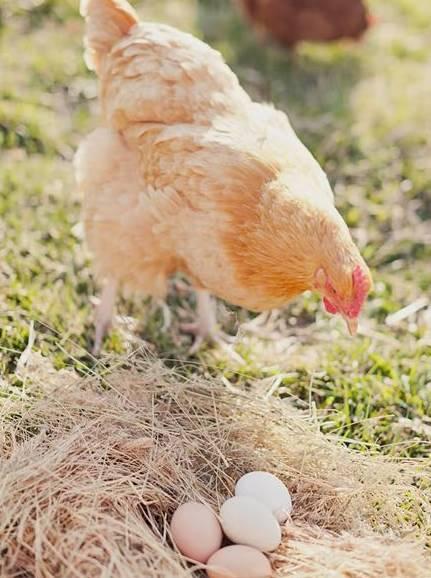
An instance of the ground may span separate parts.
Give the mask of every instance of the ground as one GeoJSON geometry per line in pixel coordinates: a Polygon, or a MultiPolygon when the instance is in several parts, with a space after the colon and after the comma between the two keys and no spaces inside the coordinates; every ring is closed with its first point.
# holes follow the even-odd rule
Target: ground
{"type": "Polygon", "coordinates": [[[270,395],[290,398],[299,408],[322,417],[322,430],[357,449],[396,456],[427,457],[431,435],[431,309],[428,302],[431,288],[431,116],[428,109],[431,98],[431,4],[414,0],[375,0],[371,5],[378,22],[361,43],[303,46],[294,55],[257,39],[227,0],[148,1],[137,5],[142,17],[167,21],[195,33],[221,51],[248,91],[257,99],[271,101],[288,112],[296,131],[326,169],[336,194],[337,203],[372,270],[375,282],[358,338],[349,338],[341,321],[326,316],[315,296],[307,295],[264,320],[220,303],[220,317],[226,330],[234,333],[241,322],[236,349],[246,362],[241,365],[211,348],[186,361],[190,340],[178,332],[179,321],[192,313],[193,298],[180,281],[168,297],[174,315],[171,329],[164,331],[162,309],[142,297],[124,298],[118,306],[119,319],[106,344],[101,363],[87,353],[91,345],[93,304],[97,291],[80,224],[80,199],[73,182],[72,157],[81,137],[97,124],[96,81],[83,64],[81,43],[83,28],[75,0],[3,0],[0,6],[1,77],[0,102],[0,398],[21,395],[23,384],[16,372],[17,363],[34,330],[34,347],[58,368],[69,367],[86,374],[106,368],[117,355],[145,346],[184,372],[210,374],[242,388],[257,378],[270,395]]]}

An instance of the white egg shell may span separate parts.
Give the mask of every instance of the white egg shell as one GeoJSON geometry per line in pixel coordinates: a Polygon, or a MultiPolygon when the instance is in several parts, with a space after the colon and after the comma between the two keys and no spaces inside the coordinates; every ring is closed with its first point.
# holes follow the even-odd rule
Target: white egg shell
{"type": "Polygon", "coordinates": [[[214,512],[208,507],[203,504],[195,502],[187,502],[180,506],[175,512],[172,518],[170,527],[172,538],[178,549],[185,556],[197,562],[206,563],[210,556],[221,547],[223,536],[221,526],[214,512]]]}
{"type": "Polygon", "coordinates": [[[208,561],[206,570],[209,578],[269,578],[272,573],[271,565],[266,557],[259,551],[248,546],[238,545],[232,545],[221,549],[214,553],[208,561]]]}
{"type": "Polygon", "coordinates": [[[235,488],[235,496],[246,496],[251,497],[264,504],[269,508],[280,523],[286,522],[292,510],[292,503],[290,494],[286,486],[274,475],[268,472],[260,471],[255,471],[246,474],[239,479],[235,488]]]}
{"type": "Polygon", "coordinates": [[[222,506],[220,512],[221,524],[226,535],[232,542],[253,547],[264,552],[268,552],[276,549],[281,541],[281,533],[280,526],[270,510],[265,505],[250,497],[239,496],[228,499],[222,506]]]}

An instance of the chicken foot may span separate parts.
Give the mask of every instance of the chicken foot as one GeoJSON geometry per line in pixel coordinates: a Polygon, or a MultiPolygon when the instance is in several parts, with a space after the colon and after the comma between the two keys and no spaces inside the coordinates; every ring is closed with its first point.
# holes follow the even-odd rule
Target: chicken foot
{"type": "Polygon", "coordinates": [[[95,337],[92,354],[97,357],[100,353],[104,337],[111,324],[114,306],[117,293],[117,289],[118,283],[114,280],[109,280],[104,287],[101,296],[99,304],[97,305],[95,325],[95,337]]]}
{"type": "MultiPolygon", "coordinates": [[[[191,355],[195,354],[203,345],[206,341],[216,344],[224,351],[235,361],[244,364],[244,360],[232,348],[232,344],[235,340],[235,338],[220,331],[217,327],[215,302],[207,291],[197,290],[197,320],[194,322],[181,324],[181,330],[194,335],[195,339],[190,351],[191,355]]],[[[111,325],[116,296],[117,296],[118,284],[115,280],[109,280],[103,288],[99,303],[96,310],[95,329],[95,338],[92,353],[94,356],[98,356],[101,350],[104,338],[111,325]]],[[[165,319],[165,323],[169,324],[171,315],[167,315],[167,311],[163,310],[165,319]]]]}
{"type": "Polygon", "coordinates": [[[221,347],[231,358],[240,363],[244,363],[244,361],[232,348],[232,344],[235,340],[235,338],[222,332],[217,328],[216,311],[215,303],[209,293],[203,290],[198,290],[196,298],[197,302],[197,320],[194,322],[181,324],[180,328],[184,332],[189,333],[195,336],[195,340],[189,352],[192,355],[198,351],[205,342],[211,342],[221,347]]]}

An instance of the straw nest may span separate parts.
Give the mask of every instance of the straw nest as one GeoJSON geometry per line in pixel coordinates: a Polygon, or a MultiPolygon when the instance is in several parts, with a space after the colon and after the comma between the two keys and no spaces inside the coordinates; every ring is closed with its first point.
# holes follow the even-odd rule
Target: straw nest
{"type": "Polygon", "coordinates": [[[65,577],[178,578],[199,575],[200,569],[191,566],[173,549],[169,533],[169,520],[176,506],[188,499],[202,500],[217,509],[224,499],[232,495],[235,481],[248,470],[264,469],[276,473],[291,489],[294,505],[293,519],[286,524],[282,546],[271,557],[276,576],[294,576],[300,578],[342,578],[423,577],[430,575],[426,546],[430,517],[429,483],[423,462],[394,463],[356,454],[320,434],[317,421],[292,409],[288,403],[265,397],[258,387],[245,393],[217,381],[195,377],[190,379],[181,378],[158,361],[144,360],[104,376],[84,379],[29,367],[33,380],[25,379],[21,396],[3,402],[0,439],[2,449],[0,487],[0,577],[65,577]]]}

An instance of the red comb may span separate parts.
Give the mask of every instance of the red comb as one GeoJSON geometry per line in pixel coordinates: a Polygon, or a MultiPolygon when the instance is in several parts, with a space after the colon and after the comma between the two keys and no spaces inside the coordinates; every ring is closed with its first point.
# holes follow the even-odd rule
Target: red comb
{"type": "Polygon", "coordinates": [[[348,312],[348,317],[356,317],[358,316],[363,305],[369,290],[370,286],[369,279],[359,265],[355,267],[355,268],[352,274],[354,291],[354,300],[348,312]]]}

